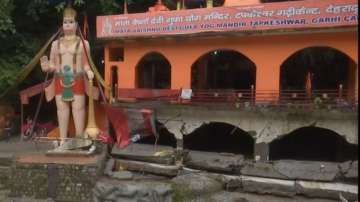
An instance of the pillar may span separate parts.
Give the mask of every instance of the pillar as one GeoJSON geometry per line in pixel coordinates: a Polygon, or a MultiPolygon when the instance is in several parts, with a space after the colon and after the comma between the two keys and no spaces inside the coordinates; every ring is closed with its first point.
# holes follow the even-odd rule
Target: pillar
{"type": "Polygon", "coordinates": [[[276,56],[272,54],[267,53],[268,55],[269,56],[260,57],[255,61],[254,61],[256,65],[256,84],[255,88],[256,92],[256,102],[262,102],[260,101],[271,102],[276,102],[279,96],[280,86],[280,59],[277,60],[276,56]],[[270,57],[273,56],[273,58],[270,57]]]}
{"type": "Polygon", "coordinates": [[[139,54],[134,53],[126,53],[132,50],[124,48],[124,60],[122,64],[121,62],[121,68],[119,68],[118,73],[118,87],[121,88],[136,88],[136,66],[140,59],[139,54]]]}
{"type": "Polygon", "coordinates": [[[268,161],[269,159],[269,143],[261,142],[263,143],[255,143],[254,148],[254,155],[255,161],[268,161]]]}
{"type": "Polygon", "coordinates": [[[171,64],[171,89],[178,89],[185,88],[183,89],[191,88],[191,70],[192,62],[191,57],[186,57],[185,58],[183,54],[174,53],[176,54],[172,54],[171,59],[170,57],[168,58],[171,64]]]}

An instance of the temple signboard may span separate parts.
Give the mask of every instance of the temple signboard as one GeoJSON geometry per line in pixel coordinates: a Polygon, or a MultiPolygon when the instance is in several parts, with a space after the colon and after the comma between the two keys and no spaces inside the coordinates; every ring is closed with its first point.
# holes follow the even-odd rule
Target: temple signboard
{"type": "Polygon", "coordinates": [[[319,28],[333,27],[356,26],[358,23],[358,5],[357,0],[332,0],[314,1],[307,0],[303,1],[299,1],[275,3],[267,3],[248,6],[230,7],[219,7],[208,9],[204,8],[187,10],[173,11],[165,11],[149,13],[123,14],[121,15],[97,16],[97,38],[156,36],[157,35],[174,35],[189,34],[209,32],[236,32],[259,31],[285,29],[296,29],[319,28]]]}

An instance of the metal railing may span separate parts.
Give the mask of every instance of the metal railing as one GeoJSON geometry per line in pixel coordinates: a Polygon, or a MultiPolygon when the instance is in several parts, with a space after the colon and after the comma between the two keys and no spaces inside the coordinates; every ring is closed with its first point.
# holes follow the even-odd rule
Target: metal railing
{"type": "Polygon", "coordinates": [[[191,104],[230,104],[239,105],[243,104],[246,106],[275,106],[279,107],[298,106],[310,107],[314,106],[318,107],[339,108],[353,108],[358,106],[357,92],[340,89],[330,89],[306,91],[307,90],[282,90],[278,91],[274,90],[254,90],[250,89],[238,90],[218,89],[202,90],[192,90],[192,94],[190,99],[185,99],[181,98],[181,89],[177,90],[165,89],[118,89],[118,99],[121,100],[131,99],[134,101],[160,101],[176,103],[191,104]]]}

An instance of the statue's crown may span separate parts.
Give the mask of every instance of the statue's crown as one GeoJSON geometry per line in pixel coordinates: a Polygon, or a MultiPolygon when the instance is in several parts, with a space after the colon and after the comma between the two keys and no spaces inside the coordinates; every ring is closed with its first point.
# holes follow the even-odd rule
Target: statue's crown
{"type": "Polygon", "coordinates": [[[76,18],[77,13],[75,12],[77,11],[70,6],[67,6],[64,10],[63,18],[64,17],[69,17],[76,18]]]}

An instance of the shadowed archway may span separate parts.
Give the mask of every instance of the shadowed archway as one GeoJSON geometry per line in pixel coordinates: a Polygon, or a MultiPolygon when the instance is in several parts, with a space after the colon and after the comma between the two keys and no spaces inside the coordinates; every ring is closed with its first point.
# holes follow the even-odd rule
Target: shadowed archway
{"type": "Polygon", "coordinates": [[[226,123],[216,122],[211,122],[201,126],[191,133],[185,136],[184,137],[184,148],[186,149],[202,151],[213,152],[222,152],[238,154],[242,154],[248,158],[252,158],[253,154],[254,146],[254,139],[246,132],[235,126],[226,123]]]}
{"type": "Polygon", "coordinates": [[[349,56],[338,50],[330,47],[309,47],[297,51],[286,59],[281,66],[280,79],[280,87],[283,93],[283,98],[287,92],[298,92],[307,96],[308,97],[317,92],[326,92],[331,97],[343,96],[350,100],[354,99],[356,88],[356,83],[357,65],[349,56]],[[337,94],[341,91],[341,95],[337,94]]]}
{"type": "Polygon", "coordinates": [[[325,161],[337,162],[341,162],[349,160],[356,160],[358,157],[357,153],[358,147],[357,145],[348,143],[344,138],[335,132],[331,130],[326,129],[317,127],[304,127],[296,130],[280,138],[275,140],[270,143],[270,149],[269,156],[270,160],[290,159],[295,160],[325,161]]]}
{"type": "Polygon", "coordinates": [[[152,52],[143,56],[136,67],[136,82],[137,88],[141,88],[162,89],[169,89],[171,85],[171,66],[169,61],[161,54],[157,52],[152,52]]]}
{"type": "Polygon", "coordinates": [[[255,85],[256,75],[256,67],[254,63],[248,58],[244,55],[238,52],[233,50],[229,50],[219,49],[206,53],[193,63],[191,71],[191,88],[194,89],[250,89],[252,85],[255,85]]]}

